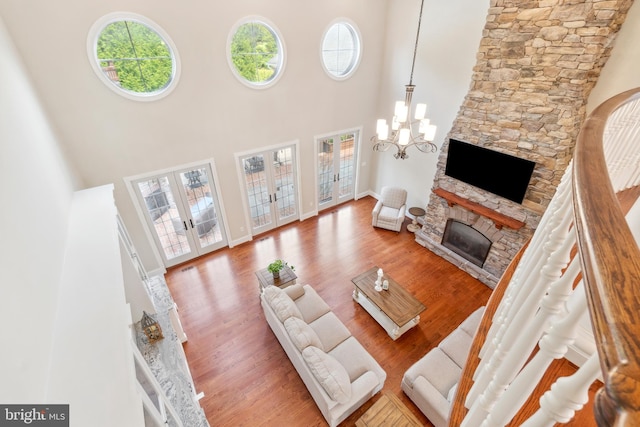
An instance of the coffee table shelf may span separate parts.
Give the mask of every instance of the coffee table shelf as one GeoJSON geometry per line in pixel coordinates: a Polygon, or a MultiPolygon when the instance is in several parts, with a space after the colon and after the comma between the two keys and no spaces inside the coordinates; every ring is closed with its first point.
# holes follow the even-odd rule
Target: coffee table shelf
{"type": "Polygon", "coordinates": [[[385,273],[384,277],[389,283],[389,290],[375,291],[375,282],[377,278],[378,267],[374,267],[352,279],[354,285],[353,298],[358,303],[381,325],[394,341],[407,331],[419,323],[420,315],[426,308],[423,304],[385,273]]]}

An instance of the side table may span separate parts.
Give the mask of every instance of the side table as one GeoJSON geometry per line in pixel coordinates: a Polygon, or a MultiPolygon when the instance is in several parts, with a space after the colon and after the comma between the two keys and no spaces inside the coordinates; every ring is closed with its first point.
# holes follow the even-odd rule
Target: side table
{"type": "Polygon", "coordinates": [[[418,207],[412,207],[408,210],[410,214],[414,216],[412,223],[407,226],[407,230],[414,233],[418,230],[420,229],[420,227],[417,222],[417,218],[425,215],[426,211],[422,208],[418,207]]]}
{"type": "Polygon", "coordinates": [[[255,273],[258,279],[260,293],[266,286],[277,286],[281,288],[287,287],[296,283],[297,276],[290,267],[286,266],[280,271],[279,278],[274,278],[272,273],[266,268],[259,270],[255,273]]]}

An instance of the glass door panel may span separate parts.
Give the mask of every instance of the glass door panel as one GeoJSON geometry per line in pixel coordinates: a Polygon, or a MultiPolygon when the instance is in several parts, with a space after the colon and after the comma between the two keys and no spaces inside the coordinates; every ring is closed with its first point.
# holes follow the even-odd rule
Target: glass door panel
{"type": "Polygon", "coordinates": [[[360,132],[350,132],[328,137],[324,137],[317,140],[318,154],[317,158],[318,164],[318,208],[321,210],[354,198],[355,194],[357,140],[360,132]]]}
{"type": "Polygon", "coordinates": [[[328,138],[318,141],[318,167],[319,173],[318,180],[319,182],[318,201],[320,209],[334,204],[333,188],[336,177],[334,173],[334,160],[333,149],[334,147],[333,138],[328,138]]]}
{"type": "Polygon", "coordinates": [[[273,222],[272,219],[271,207],[272,199],[267,179],[267,173],[265,169],[264,155],[256,155],[243,159],[245,184],[253,230],[265,230],[271,228],[273,222]]]}
{"type": "Polygon", "coordinates": [[[346,134],[341,136],[339,155],[338,193],[338,203],[344,201],[353,199],[355,190],[355,134],[346,134]]]}
{"type": "Polygon", "coordinates": [[[197,243],[201,249],[214,245],[224,241],[223,234],[219,221],[218,214],[217,197],[215,197],[215,189],[210,186],[211,178],[207,168],[203,167],[195,169],[179,172],[180,181],[182,182],[190,215],[189,226],[195,230],[197,235],[197,243]]]}
{"type": "Polygon", "coordinates": [[[293,148],[288,148],[274,152],[274,161],[273,170],[275,190],[275,196],[277,204],[277,212],[279,226],[296,218],[297,218],[297,203],[293,156],[293,148]]]}
{"type": "Polygon", "coordinates": [[[156,236],[156,240],[160,247],[164,258],[170,260],[188,255],[192,252],[191,247],[188,241],[186,234],[187,227],[186,222],[182,220],[175,201],[174,193],[170,185],[170,176],[161,176],[137,182],[137,188],[144,201],[148,216],[156,236]]]}

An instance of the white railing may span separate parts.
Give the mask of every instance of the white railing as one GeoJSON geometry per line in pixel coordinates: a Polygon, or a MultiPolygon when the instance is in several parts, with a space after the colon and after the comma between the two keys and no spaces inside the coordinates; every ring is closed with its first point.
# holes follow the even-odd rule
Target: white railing
{"type": "Polygon", "coordinates": [[[585,121],[578,140],[574,157],[536,231],[508,282],[507,287],[491,318],[483,319],[491,325],[486,333],[482,347],[474,345],[480,360],[473,372],[470,364],[462,375],[473,375],[473,383],[455,403],[467,409],[453,408],[450,425],[494,427],[508,425],[530,397],[554,360],[564,358],[576,337],[581,319],[588,309],[593,323],[597,351],[571,376],[557,379],[548,391],[541,396],[539,409],[531,411],[523,426],[551,426],[569,421],[589,400],[589,389],[597,378],[604,379],[605,387],[599,392],[594,411],[598,425],[640,426],[640,283],[640,253],[614,194],[640,185],[640,90],[621,94],[604,103],[585,121]]]}

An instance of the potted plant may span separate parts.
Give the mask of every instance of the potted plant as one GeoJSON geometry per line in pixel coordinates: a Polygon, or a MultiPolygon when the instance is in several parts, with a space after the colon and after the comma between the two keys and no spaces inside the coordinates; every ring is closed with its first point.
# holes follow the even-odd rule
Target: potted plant
{"type": "Polygon", "coordinates": [[[291,267],[286,261],[279,259],[277,259],[268,265],[267,270],[273,274],[274,279],[279,278],[280,272],[285,266],[290,268],[293,272],[295,269],[295,267],[291,265],[291,267]]]}

